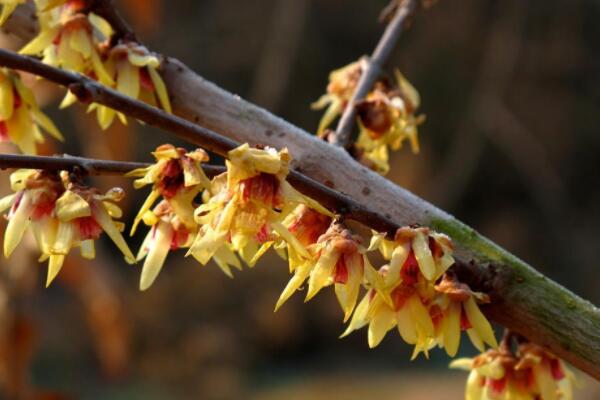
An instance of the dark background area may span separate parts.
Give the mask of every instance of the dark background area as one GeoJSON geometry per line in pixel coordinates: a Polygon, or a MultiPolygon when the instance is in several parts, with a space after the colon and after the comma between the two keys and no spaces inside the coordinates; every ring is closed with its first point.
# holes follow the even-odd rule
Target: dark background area
{"type": "MultiPolygon", "coordinates": [[[[289,277],[285,265],[273,254],[229,280],[212,264],[202,268],[181,253],[171,254],[160,276],[148,292],[138,293],[139,267],[127,266],[108,242],[95,262],[82,261],[75,252],[52,288],[44,290],[45,270],[25,248],[1,268],[0,309],[0,328],[0,382],[6,389],[16,380],[28,386],[31,391],[73,398],[157,399],[186,398],[219,399],[354,399],[367,398],[460,399],[466,374],[446,370],[449,360],[441,350],[431,352],[431,359],[409,362],[411,349],[393,332],[376,349],[368,350],[365,329],[339,341],[344,326],[332,291],[325,291],[307,305],[299,292],[275,315],[272,308],[289,277]]],[[[420,91],[427,120],[420,130],[422,153],[416,157],[406,148],[393,155],[389,178],[460,218],[558,282],[596,304],[600,304],[598,256],[600,236],[600,170],[598,166],[600,146],[600,0],[444,1],[417,15],[412,28],[403,35],[388,67],[398,67],[420,91]]],[[[324,92],[329,72],[371,52],[384,27],[376,21],[385,1],[333,0],[201,0],[126,0],[116,2],[151,49],[181,59],[202,76],[312,132],[321,115],[308,106],[324,92]]],[[[48,99],[46,108],[69,138],[65,147],[52,149],[102,158],[149,160],[148,152],[171,137],[131,121],[127,128],[117,124],[104,134],[78,106],[60,113],[56,106],[62,93],[38,83],[38,97],[48,99]]],[[[147,190],[133,191],[127,179],[102,177],[95,182],[99,186],[121,185],[129,191],[125,209],[130,223],[147,190]]],[[[579,399],[599,399],[600,385],[579,374],[584,384],[579,399]]],[[[472,356],[476,353],[463,336],[461,355],[472,356]]],[[[139,232],[130,244],[136,250],[144,234],[139,232]]]]}

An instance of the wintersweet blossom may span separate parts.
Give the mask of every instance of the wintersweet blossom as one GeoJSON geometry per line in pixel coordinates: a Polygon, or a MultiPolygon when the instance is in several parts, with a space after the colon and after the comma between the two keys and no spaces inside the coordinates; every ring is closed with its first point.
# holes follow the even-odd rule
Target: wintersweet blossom
{"type": "Polygon", "coordinates": [[[315,102],[310,106],[314,109],[320,109],[327,108],[323,116],[320,121],[317,133],[320,136],[326,128],[341,114],[348,104],[354,93],[359,80],[362,74],[366,70],[367,64],[367,59],[362,59],[339,69],[332,71],[329,76],[329,83],[327,87],[327,93],[323,95],[315,102]]]}
{"type": "Polygon", "coordinates": [[[144,223],[151,227],[141,246],[136,258],[139,261],[145,258],[140,279],[140,290],[145,290],[150,287],[158,275],[166,259],[168,252],[189,246],[197,229],[196,227],[190,228],[183,224],[178,216],[173,210],[168,201],[163,200],[151,211],[149,210],[144,213],[143,218],[144,223]]]}
{"type": "Polygon", "coordinates": [[[491,326],[478,308],[476,300],[486,300],[484,295],[471,292],[466,285],[461,284],[444,273],[454,262],[452,255],[452,244],[447,236],[429,231],[427,228],[405,228],[398,229],[394,240],[387,240],[381,235],[374,235],[369,250],[378,249],[389,263],[380,269],[378,278],[372,277],[368,280],[371,287],[356,309],[348,327],[342,336],[368,325],[368,340],[370,348],[377,346],[389,331],[396,327],[404,341],[415,346],[413,358],[423,351],[427,357],[429,350],[437,345],[444,348],[449,355],[454,356],[458,349],[461,330],[466,330],[475,345],[482,348],[484,342],[495,348],[497,344],[491,326]]]}
{"type": "Polygon", "coordinates": [[[385,81],[380,81],[364,100],[360,101],[356,106],[360,131],[355,146],[356,155],[362,163],[382,174],[386,174],[389,170],[389,149],[398,150],[407,139],[410,143],[413,153],[419,153],[418,131],[416,127],[424,121],[424,115],[414,115],[420,104],[420,97],[417,91],[399,71],[395,69],[396,87],[385,81]]]}
{"type": "Polygon", "coordinates": [[[361,245],[362,240],[360,236],[352,234],[350,230],[338,222],[333,222],[325,232],[319,236],[316,242],[308,246],[311,257],[302,260],[295,269],[294,275],[282,293],[276,307],[279,307],[308,279],[308,290],[306,296],[306,301],[310,300],[324,287],[334,285],[335,294],[344,313],[344,321],[348,320],[354,310],[358,297],[360,288],[365,276],[365,268],[372,274],[376,274],[365,255],[366,248],[361,245]]]}
{"type": "Polygon", "coordinates": [[[185,225],[187,229],[192,230],[197,226],[194,220],[194,199],[201,191],[210,186],[210,181],[203,171],[201,164],[209,160],[208,154],[200,148],[190,152],[182,148],[177,148],[169,144],[159,146],[152,154],[157,162],[147,167],[134,170],[126,174],[126,176],[139,178],[133,182],[136,189],[152,184],[152,190],[141,207],[134,221],[131,231],[132,236],[145,214],[161,196],[166,200],[173,211],[177,216],[179,221],[185,225]]]}
{"type": "Polygon", "coordinates": [[[230,249],[238,252],[244,261],[251,266],[273,243],[278,237],[292,244],[299,253],[309,256],[305,249],[281,222],[290,214],[298,204],[305,204],[324,213],[330,213],[313,200],[297,192],[286,180],[289,170],[290,155],[285,148],[279,152],[272,148],[251,148],[248,144],[244,144],[230,151],[226,162],[227,172],[214,178],[211,187],[211,197],[195,211],[196,221],[201,227],[188,253],[204,265],[215,255],[224,249],[230,249]]]}
{"type": "Polygon", "coordinates": [[[21,240],[27,228],[31,227],[41,254],[39,261],[49,260],[48,267],[47,286],[51,283],[62,267],[65,257],[72,247],[80,247],[83,258],[95,258],[94,242],[104,230],[122,252],[128,262],[133,262],[134,258],[120,232],[123,228],[122,224],[112,220],[121,216],[121,211],[115,203],[123,197],[123,190],[115,188],[102,195],[95,189],[69,183],[66,189],[58,175],[34,170],[19,170],[11,175],[12,188],[16,193],[0,200],[0,210],[11,209],[8,215],[8,223],[4,240],[4,255],[9,257],[21,240]]]}
{"type": "MultiPolygon", "coordinates": [[[[106,50],[105,61],[104,65],[109,75],[115,82],[115,89],[128,96],[145,102],[154,106],[159,106],[167,112],[171,114],[171,106],[166,86],[157,70],[161,64],[158,57],[150,52],[147,48],[134,42],[124,42],[106,50]]],[[[105,106],[94,104],[91,109],[97,108],[97,119],[102,129],[108,128],[113,121],[116,114],[123,123],[127,121],[123,114],[105,106]]]]}
{"type": "Polygon", "coordinates": [[[503,346],[498,350],[489,350],[472,359],[464,358],[453,361],[449,367],[470,371],[466,386],[465,400],[513,400],[570,400],[574,397],[572,393],[575,380],[574,375],[567,367],[563,361],[548,352],[540,346],[532,343],[522,343],[514,354],[509,348],[503,346]]]}
{"type": "MultiPolygon", "coordinates": [[[[98,44],[110,36],[112,32],[109,24],[102,18],[92,13],[86,14],[82,13],[87,3],[83,0],[70,0],[57,2],[38,0],[36,3],[38,11],[38,18],[40,22],[40,33],[20,50],[21,54],[40,56],[45,64],[70,70],[91,76],[106,85],[112,85],[113,81],[103,64],[98,49],[98,44]]],[[[66,106],[75,98],[69,94],[63,102],[62,106],[66,106]]]]}
{"type": "Polygon", "coordinates": [[[64,140],[61,133],[47,115],[41,111],[32,92],[25,86],[17,74],[3,67],[0,71],[0,141],[10,141],[16,144],[20,151],[26,154],[36,154],[36,143],[43,142],[44,138],[41,133],[42,129],[58,140],[64,140]]]}

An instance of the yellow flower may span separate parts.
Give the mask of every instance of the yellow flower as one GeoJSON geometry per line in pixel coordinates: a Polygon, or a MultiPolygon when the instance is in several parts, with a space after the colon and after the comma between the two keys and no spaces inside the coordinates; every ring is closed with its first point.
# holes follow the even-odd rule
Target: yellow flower
{"type": "Polygon", "coordinates": [[[137,226],[146,213],[161,196],[168,202],[171,208],[181,222],[190,230],[195,228],[193,200],[202,190],[210,186],[210,181],[206,176],[201,166],[202,163],[208,161],[209,157],[205,151],[200,148],[188,153],[184,148],[177,148],[169,144],[159,146],[153,154],[156,160],[155,164],[145,168],[137,169],[126,174],[129,177],[139,177],[133,182],[136,189],[151,184],[153,189],[136,215],[131,231],[132,236],[135,232],[137,226]]]}
{"type": "MultiPolygon", "coordinates": [[[[38,18],[40,22],[40,33],[19,51],[23,54],[41,56],[44,62],[52,66],[59,67],[88,75],[106,85],[112,85],[113,81],[103,65],[98,50],[98,43],[111,35],[110,25],[100,17],[92,13],[88,15],[81,13],[86,4],[84,0],[69,0],[65,2],[45,1],[38,1],[38,18]]],[[[61,106],[65,106],[71,103],[74,99],[73,95],[68,95],[61,106]]]]}
{"type": "Polygon", "coordinates": [[[104,230],[123,253],[127,262],[133,262],[134,258],[120,232],[124,226],[120,223],[113,221],[112,217],[120,217],[122,211],[113,203],[122,199],[123,193],[121,189],[112,189],[104,195],[100,195],[97,190],[69,183],[66,191],[58,175],[33,170],[19,170],[11,175],[12,186],[16,193],[0,200],[0,210],[12,207],[8,216],[9,222],[5,233],[4,246],[4,255],[9,257],[22,238],[25,231],[30,225],[41,253],[40,261],[50,260],[47,281],[47,287],[56,276],[64,263],[64,259],[72,247],[79,246],[83,258],[95,258],[94,242],[104,230]]]}
{"type": "Polygon", "coordinates": [[[141,275],[140,284],[140,290],[145,290],[150,287],[160,272],[168,254],[169,250],[175,250],[189,246],[197,227],[190,229],[184,225],[166,200],[162,200],[152,211],[146,211],[143,217],[143,222],[151,228],[143,242],[136,258],[139,261],[145,258],[141,275]]]}
{"type": "Polygon", "coordinates": [[[386,174],[389,170],[389,152],[388,147],[393,150],[397,150],[402,147],[404,141],[409,140],[413,153],[419,153],[419,147],[417,126],[424,122],[424,116],[415,116],[416,109],[420,106],[420,97],[417,91],[399,71],[395,69],[397,88],[383,82],[378,83],[373,91],[362,101],[357,104],[357,112],[360,131],[358,138],[355,144],[355,150],[359,159],[366,165],[382,174],[386,174]]]}
{"type": "Polygon", "coordinates": [[[534,400],[569,400],[573,399],[572,387],[575,380],[574,375],[559,358],[554,356],[538,345],[531,343],[524,343],[519,346],[517,351],[514,355],[509,347],[503,346],[498,350],[489,350],[472,359],[465,358],[456,360],[449,364],[451,368],[465,369],[471,372],[467,381],[465,397],[466,400],[485,400],[489,399],[500,400],[525,399],[534,400]]]}
{"type": "Polygon", "coordinates": [[[3,25],[6,21],[11,15],[18,5],[23,4],[27,1],[25,0],[0,0],[0,5],[2,6],[2,10],[0,14],[0,25],[3,25]]]}
{"type": "Polygon", "coordinates": [[[16,144],[20,151],[26,154],[36,154],[36,143],[43,142],[44,139],[41,133],[41,128],[57,139],[63,141],[63,137],[52,121],[40,109],[32,92],[24,86],[19,76],[15,73],[6,69],[0,69],[0,141],[11,141],[16,144]]]}
{"type": "Polygon", "coordinates": [[[308,289],[306,297],[306,301],[310,300],[323,288],[330,285],[334,285],[336,297],[344,313],[344,322],[349,318],[355,307],[362,281],[365,275],[365,268],[372,269],[364,254],[366,250],[361,244],[361,238],[353,234],[340,223],[334,222],[325,233],[320,236],[316,242],[308,247],[311,256],[305,259],[300,255],[294,255],[302,260],[295,269],[295,273],[281,295],[276,306],[278,309],[308,278],[308,289]]]}
{"type": "MultiPolygon", "coordinates": [[[[226,248],[237,251],[245,262],[252,266],[257,260],[273,243],[276,239],[281,238],[287,242],[298,243],[282,222],[298,204],[305,204],[324,213],[330,213],[317,203],[296,191],[285,179],[289,170],[290,157],[286,149],[279,152],[271,148],[260,149],[250,148],[248,143],[228,152],[227,172],[218,176],[213,179],[210,199],[195,210],[196,221],[201,227],[188,253],[204,265],[216,254],[226,248]]],[[[303,246],[297,245],[297,251],[307,254],[303,246]]]]}
{"type": "Polygon", "coordinates": [[[341,114],[348,104],[354,93],[359,80],[367,65],[366,59],[362,59],[330,73],[327,89],[327,93],[322,96],[310,106],[314,109],[328,108],[320,121],[317,133],[320,136],[326,128],[341,114]]]}
{"type": "Polygon", "coordinates": [[[429,350],[437,345],[446,349],[448,355],[455,355],[460,341],[460,331],[465,329],[476,346],[483,348],[483,341],[493,347],[497,345],[491,326],[478,308],[475,299],[486,300],[484,295],[471,292],[467,286],[458,282],[447,270],[454,262],[452,255],[452,244],[447,236],[431,232],[426,228],[410,228],[406,227],[398,230],[393,241],[376,234],[372,239],[369,250],[379,249],[382,255],[390,263],[380,269],[377,277],[369,276],[367,280],[372,286],[358,306],[348,327],[342,336],[368,325],[368,339],[370,348],[377,346],[389,331],[396,327],[404,341],[415,346],[413,359],[422,351],[427,355],[429,350]]]}
{"type": "MultiPolygon", "coordinates": [[[[115,46],[107,51],[107,59],[105,65],[109,75],[116,83],[115,89],[128,96],[145,102],[154,106],[158,105],[167,112],[171,114],[171,105],[165,84],[157,70],[160,65],[160,60],[145,47],[133,42],[127,42],[115,46]]],[[[94,104],[92,108],[97,108],[97,116],[100,126],[104,129],[108,128],[113,121],[117,114],[122,122],[126,123],[125,116],[105,106],[94,104]]]]}

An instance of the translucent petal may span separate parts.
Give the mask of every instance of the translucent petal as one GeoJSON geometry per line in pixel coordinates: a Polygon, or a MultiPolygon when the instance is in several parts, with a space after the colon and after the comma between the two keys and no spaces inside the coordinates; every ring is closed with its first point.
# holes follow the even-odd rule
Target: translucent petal
{"type": "Polygon", "coordinates": [[[146,290],[151,286],[161,270],[169,251],[171,240],[172,230],[168,224],[160,224],[155,231],[155,236],[151,244],[143,266],[140,281],[140,290],[146,290]]]}
{"type": "Polygon", "coordinates": [[[80,249],[81,256],[86,259],[94,259],[95,257],[95,249],[94,240],[90,239],[81,242],[80,249]]]}
{"type": "Polygon", "coordinates": [[[135,263],[135,258],[124,239],[121,233],[108,213],[100,203],[92,203],[92,212],[95,219],[104,231],[121,251],[125,257],[125,260],[129,263],[135,263]]]}
{"type": "Polygon", "coordinates": [[[486,318],[482,313],[476,303],[472,296],[467,301],[463,303],[466,314],[469,321],[474,330],[477,331],[479,337],[486,343],[490,346],[494,348],[498,347],[498,345],[492,328],[490,324],[486,318]]]}
{"type": "Polygon", "coordinates": [[[378,308],[378,311],[374,313],[369,325],[368,336],[368,343],[370,348],[376,347],[383,339],[389,330],[391,330],[396,324],[396,313],[390,308],[384,304],[378,308]]]}
{"type": "Polygon", "coordinates": [[[73,220],[73,219],[91,216],[91,210],[89,204],[82,197],[70,190],[66,190],[56,202],[55,211],[56,211],[56,215],[60,220],[65,222],[73,220]]]}
{"type": "Polygon", "coordinates": [[[313,270],[310,275],[309,282],[309,286],[305,301],[308,301],[312,298],[324,287],[332,283],[332,278],[334,271],[334,269],[340,255],[338,251],[326,248],[322,252],[313,270]]]}
{"type": "Polygon", "coordinates": [[[417,232],[413,239],[412,246],[417,262],[422,273],[424,277],[428,280],[432,280],[435,276],[436,272],[436,268],[431,251],[429,247],[428,238],[423,232],[417,232]]]}
{"type": "Polygon", "coordinates": [[[92,50],[92,45],[89,38],[87,31],[83,29],[74,29],[69,37],[70,43],[71,48],[79,52],[86,59],[90,57],[92,50]]]}
{"type": "Polygon", "coordinates": [[[51,253],[61,255],[66,255],[70,250],[73,244],[74,235],[75,233],[74,226],[72,222],[59,222],[58,226],[55,240],[52,246],[51,253]]]}
{"type": "Polygon", "coordinates": [[[47,288],[56,277],[61,269],[64,263],[65,255],[49,255],[48,271],[46,285],[47,288]]]}
{"type": "Polygon", "coordinates": [[[171,105],[170,102],[166,86],[160,75],[158,73],[155,68],[149,67],[148,68],[149,75],[154,85],[155,90],[162,109],[168,113],[172,113],[171,105]]]}
{"type": "Polygon", "coordinates": [[[293,293],[301,287],[308,277],[312,269],[312,264],[310,261],[306,261],[298,267],[296,269],[294,275],[290,280],[284,289],[279,298],[277,302],[275,308],[275,312],[290,298],[293,293]]]}
{"type": "Polygon", "coordinates": [[[359,303],[355,310],[352,318],[347,328],[344,332],[339,338],[342,338],[348,335],[352,332],[361,328],[367,325],[369,321],[367,317],[368,312],[370,303],[370,296],[368,292],[359,303]]]}
{"type": "Polygon", "coordinates": [[[113,32],[111,25],[103,18],[92,12],[88,13],[88,19],[91,24],[100,32],[105,39],[110,37],[113,32]]]}
{"type": "Polygon", "coordinates": [[[0,14],[0,25],[3,25],[6,21],[11,15],[18,4],[16,2],[14,3],[6,3],[1,6],[2,10],[0,14]]]}
{"type": "Polygon", "coordinates": [[[24,192],[17,207],[9,216],[9,220],[5,231],[4,240],[4,255],[8,258],[22,239],[23,235],[29,224],[29,219],[33,209],[31,202],[30,193],[24,192]]]}
{"type": "Polygon", "coordinates": [[[139,95],[140,86],[139,79],[139,68],[132,65],[125,61],[120,61],[122,62],[117,63],[117,90],[122,93],[132,98],[137,99],[139,95]]]}

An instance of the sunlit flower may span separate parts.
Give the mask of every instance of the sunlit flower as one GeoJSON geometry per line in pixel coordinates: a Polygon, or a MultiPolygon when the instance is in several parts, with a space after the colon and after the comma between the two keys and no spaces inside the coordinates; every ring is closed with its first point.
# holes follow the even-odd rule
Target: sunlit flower
{"type": "Polygon", "coordinates": [[[551,354],[541,347],[532,343],[520,344],[517,351],[514,355],[510,349],[503,346],[498,350],[490,350],[472,359],[465,358],[456,360],[450,364],[451,368],[465,369],[471,372],[467,381],[465,397],[466,400],[485,400],[489,399],[498,400],[526,399],[533,400],[569,400],[573,398],[572,389],[574,381],[574,375],[560,359],[551,354]]]}
{"type": "Polygon", "coordinates": [[[307,256],[306,250],[281,222],[299,204],[306,204],[325,213],[330,213],[317,203],[296,191],[285,179],[289,170],[290,157],[286,149],[280,151],[270,148],[261,149],[250,148],[248,143],[228,152],[227,172],[213,179],[210,200],[196,209],[196,220],[201,226],[197,236],[188,253],[194,256],[201,264],[205,264],[218,252],[224,248],[229,248],[239,253],[246,263],[253,265],[257,260],[276,239],[280,238],[295,246],[297,251],[307,256]]]}
{"type": "Polygon", "coordinates": [[[368,340],[370,348],[377,346],[389,331],[396,327],[404,341],[415,346],[413,358],[423,351],[427,357],[429,350],[437,345],[446,349],[448,354],[454,355],[458,349],[461,330],[466,330],[475,345],[483,349],[483,342],[493,347],[497,345],[491,326],[478,307],[476,301],[488,300],[483,294],[471,292],[466,285],[459,283],[448,274],[442,276],[454,262],[451,241],[444,235],[431,232],[426,228],[400,228],[393,241],[385,239],[382,235],[374,235],[369,250],[379,249],[382,255],[390,263],[379,269],[379,278],[372,277],[368,279],[371,287],[356,309],[349,325],[343,336],[368,325],[368,340]]]}
{"type": "Polygon", "coordinates": [[[320,121],[317,133],[320,136],[326,128],[341,114],[348,104],[354,93],[360,77],[365,70],[367,65],[366,59],[362,59],[330,73],[327,89],[327,93],[320,97],[316,102],[310,106],[314,109],[321,109],[327,107],[326,111],[320,121]]]}
{"type": "Polygon", "coordinates": [[[0,13],[0,25],[3,25],[6,21],[11,15],[18,5],[26,3],[26,0],[0,0],[0,6],[2,7],[2,11],[0,13]]]}
{"type": "Polygon", "coordinates": [[[54,239],[47,252],[41,255],[40,261],[49,259],[49,267],[47,285],[51,283],[62,267],[65,257],[73,247],[80,247],[81,256],[88,259],[95,259],[95,247],[94,240],[98,239],[102,232],[106,233],[123,254],[128,263],[135,263],[135,258],[125,241],[121,233],[125,225],[112,219],[121,217],[123,211],[114,203],[121,200],[125,194],[121,188],[114,188],[108,191],[103,195],[96,189],[72,183],[69,183],[66,190],[56,202],[54,211],[58,224],[53,235],[54,239]]]}
{"type": "Polygon", "coordinates": [[[0,69],[0,141],[10,141],[16,144],[20,151],[26,154],[36,154],[36,143],[43,142],[44,139],[41,133],[41,128],[52,136],[59,140],[64,140],[61,134],[50,118],[41,111],[32,92],[23,84],[19,76],[15,73],[6,69],[0,69]]]}
{"type": "MultiPolygon", "coordinates": [[[[83,0],[69,0],[64,2],[38,1],[38,18],[40,22],[40,33],[19,51],[23,54],[41,56],[44,63],[88,75],[106,85],[110,85],[114,82],[102,63],[98,49],[98,43],[111,35],[110,25],[100,17],[92,13],[86,14],[82,13],[87,3],[83,0]]],[[[72,97],[68,96],[65,101],[69,102],[72,97]]]]}
{"type": "Polygon", "coordinates": [[[120,223],[113,221],[112,217],[120,217],[121,211],[114,203],[123,197],[122,190],[115,188],[102,195],[95,189],[69,183],[66,191],[58,175],[34,170],[19,170],[11,175],[12,189],[17,192],[0,200],[0,209],[4,210],[11,207],[8,217],[9,222],[6,229],[4,241],[4,255],[9,257],[21,240],[27,228],[31,228],[41,253],[40,261],[49,260],[47,283],[49,285],[61,269],[65,257],[72,247],[79,246],[83,258],[95,258],[94,240],[104,231],[123,253],[127,262],[133,262],[134,258],[120,232],[124,226],[120,223]]]}
{"type": "Polygon", "coordinates": [[[334,285],[336,296],[344,313],[344,322],[348,319],[354,310],[358,297],[361,284],[365,275],[365,268],[371,269],[372,275],[376,273],[365,256],[366,248],[361,245],[361,238],[350,231],[341,224],[335,222],[320,236],[316,242],[308,247],[311,257],[302,260],[300,264],[295,268],[295,273],[281,295],[276,307],[280,307],[308,278],[308,290],[306,296],[306,302],[312,298],[323,288],[330,285],[334,285]]]}
{"type": "Polygon", "coordinates": [[[196,226],[194,219],[194,198],[204,189],[210,187],[210,181],[206,176],[202,168],[201,164],[210,158],[204,150],[199,149],[189,152],[182,148],[177,148],[169,144],[159,146],[153,154],[156,160],[155,164],[129,172],[126,176],[139,178],[134,181],[134,187],[137,189],[150,184],[152,185],[152,191],[144,202],[135,218],[131,233],[133,235],[139,223],[146,213],[161,196],[167,201],[180,222],[184,224],[189,230],[193,230],[196,226]]]}
{"type": "Polygon", "coordinates": [[[383,174],[389,172],[389,149],[396,150],[402,147],[405,140],[409,140],[413,153],[419,153],[419,147],[417,126],[423,122],[424,116],[415,116],[416,111],[420,104],[420,97],[417,91],[399,71],[395,70],[397,88],[384,81],[379,82],[371,93],[363,100],[356,105],[360,132],[354,148],[360,161],[371,168],[383,174]]]}
{"type": "Polygon", "coordinates": [[[143,222],[151,228],[143,242],[137,256],[137,262],[145,258],[141,275],[140,284],[140,290],[145,290],[150,287],[158,275],[165,261],[169,251],[189,247],[197,228],[190,229],[183,224],[168,202],[163,200],[151,211],[146,211],[143,216],[143,222]]]}
{"type": "MultiPolygon", "coordinates": [[[[128,42],[119,44],[107,50],[105,66],[109,75],[116,83],[115,89],[127,96],[143,101],[154,106],[159,106],[167,112],[171,114],[171,105],[165,84],[157,70],[160,65],[160,60],[145,47],[134,42],[128,42]]],[[[97,116],[100,126],[104,129],[108,128],[113,121],[117,114],[122,122],[126,123],[125,115],[105,106],[94,104],[92,108],[97,108],[97,116]]]]}

